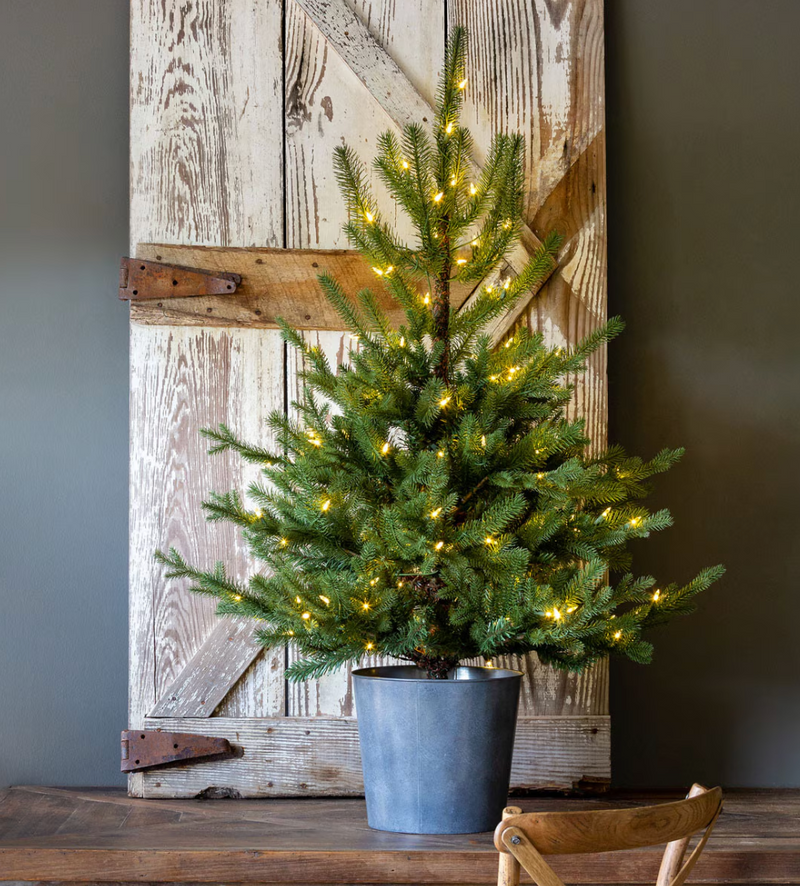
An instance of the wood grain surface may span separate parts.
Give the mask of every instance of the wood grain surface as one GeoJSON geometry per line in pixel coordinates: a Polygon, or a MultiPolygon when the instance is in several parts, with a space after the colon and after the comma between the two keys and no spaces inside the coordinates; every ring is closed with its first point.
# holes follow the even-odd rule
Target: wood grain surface
{"type": "MultiPolygon", "coordinates": [[[[344,250],[341,226],[346,216],[332,172],[333,149],[345,140],[369,163],[380,132],[417,119],[429,124],[446,32],[455,22],[469,25],[472,35],[465,121],[474,131],[480,164],[494,129],[523,131],[528,142],[526,233],[509,264],[518,270],[543,235],[555,227],[566,236],[559,269],[529,306],[493,330],[501,338],[519,322],[544,331],[553,344],[574,343],[605,318],[605,216],[602,0],[316,0],[133,0],[131,40],[131,254],[191,266],[244,273],[242,292],[226,297],[133,305],[131,314],[130,727],[192,721],[247,735],[250,749],[267,747],[253,731],[264,718],[287,718],[285,745],[267,764],[254,751],[230,762],[230,770],[197,775],[148,771],[130,777],[130,790],[137,795],[198,792],[208,787],[254,793],[351,792],[358,752],[353,724],[343,731],[336,724],[355,715],[349,670],[298,686],[286,686],[281,672],[294,653],[259,654],[243,624],[217,622],[212,603],[166,584],[151,552],[173,544],[198,565],[223,558],[236,576],[254,568],[231,526],[206,524],[198,505],[210,490],[245,489],[257,470],[227,455],[208,458],[197,429],[224,421],[245,439],[265,440],[264,417],[299,396],[296,360],[272,328],[278,312],[303,329],[338,364],[347,357],[350,336],[331,328],[318,290],[309,282],[308,256],[292,250],[344,250]],[[308,777],[303,783],[290,760],[298,722],[319,717],[319,735],[339,729],[334,745],[304,750],[308,777]],[[261,289],[248,292],[248,273],[261,289]]],[[[605,663],[580,676],[558,673],[531,656],[503,661],[526,672],[520,715],[554,730],[551,740],[520,743],[513,777],[517,785],[570,787],[584,779],[601,782],[609,776],[608,668],[605,663]]],[[[577,384],[575,414],[583,415],[597,447],[606,440],[606,355],[600,354],[577,384]]],[[[349,287],[358,288],[369,275],[345,253],[327,253],[349,287]]],[[[412,233],[388,195],[377,188],[381,211],[408,238],[412,233]]]]}
{"type": "MultiPolygon", "coordinates": [[[[363,800],[142,800],[129,798],[121,791],[19,787],[0,797],[0,881],[154,883],[236,883],[351,884],[451,884],[488,886],[497,882],[498,856],[491,835],[415,836],[373,831],[367,827],[363,800]]],[[[727,791],[725,810],[691,879],[702,884],[787,884],[800,882],[800,793],[796,791],[727,791]]],[[[655,882],[662,851],[657,847],[623,852],[552,857],[552,869],[568,884],[638,884],[655,882]]],[[[533,797],[514,800],[526,813],[629,808],[675,799],[675,794],[615,795],[592,799],[533,797]]]]}
{"type": "MultiPolygon", "coordinates": [[[[146,797],[196,796],[205,793],[231,792],[240,797],[277,796],[340,796],[364,793],[356,721],[353,717],[304,716],[302,710],[285,717],[259,718],[213,717],[209,719],[169,718],[145,719],[145,727],[228,738],[238,756],[145,771],[146,797]]],[[[608,717],[552,717],[519,718],[512,767],[512,783],[520,787],[570,790],[581,780],[590,785],[606,776],[609,747],[608,717]]],[[[324,684],[316,690],[319,706],[336,704],[338,687],[324,684]]]]}

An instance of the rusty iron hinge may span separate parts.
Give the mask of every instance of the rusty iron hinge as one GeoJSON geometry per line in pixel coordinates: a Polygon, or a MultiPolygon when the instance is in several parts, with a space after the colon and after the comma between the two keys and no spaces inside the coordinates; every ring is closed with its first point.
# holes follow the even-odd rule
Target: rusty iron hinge
{"type": "Polygon", "coordinates": [[[130,772],[149,768],[179,761],[191,760],[220,755],[232,756],[234,752],[227,739],[193,734],[165,732],[158,730],[124,730],[121,734],[121,772],[130,772]]]}
{"type": "Polygon", "coordinates": [[[122,257],[120,269],[119,296],[120,300],[140,300],[195,297],[234,293],[242,280],[239,274],[183,267],[127,257],[122,257]]]}

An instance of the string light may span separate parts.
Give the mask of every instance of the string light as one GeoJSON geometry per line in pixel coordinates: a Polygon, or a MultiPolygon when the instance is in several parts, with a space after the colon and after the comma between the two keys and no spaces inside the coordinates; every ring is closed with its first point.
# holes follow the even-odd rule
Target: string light
{"type": "Polygon", "coordinates": [[[426,292],[424,297],[423,298],[423,304],[428,305],[430,302],[430,293],[426,292]]]}
{"type": "Polygon", "coordinates": [[[504,291],[509,289],[511,284],[511,280],[510,278],[506,278],[503,283],[503,287],[504,291]]]}
{"type": "Polygon", "coordinates": [[[409,168],[409,164],[407,160],[403,160],[401,165],[404,170],[408,170],[409,168]]]}
{"type": "Polygon", "coordinates": [[[331,503],[330,499],[328,499],[322,504],[321,509],[324,512],[328,511],[330,507],[331,503]]]}
{"type": "Polygon", "coordinates": [[[370,586],[375,586],[377,583],[378,579],[377,578],[373,578],[375,579],[370,580],[370,586]]]}
{"type": "Polygon", "coordinates": [[[553,612],[553,617],[556,621],[560,620],[562,616],[561,613],[558,608],[554,607],[553,612]]]}
{"type": "Polygon", "coordinates": [[[653,602],[658,602],[661,596],[661,593],[659,589],[656,589],[653,594],[652,597],[653,602]]]}
{"type": "Polygon", "coordinates": [[[459,82],[458,87],[459,90],[462,90],[466,88],[468,81],[466,78],[459,82]]]}
{"type": "Polygon", "coordinates": [[[497,375],[492,375],[494,376],[490,376],[490,381],[494,382],[497,381],[498,377],[497,375]]]}
{"type": "Polygon", "coordinates": [[[405,338],[402,336],[401,336],[399,341],[399,345],[401,348],[405,347],[405,338]]]}
{"type": "Polygon", "coordinates": [[[576,606],[578,605],[572,605],[567,608],[566,613],[570,614],[576,611],[578,607],[576,606]]]}
{"type": "Polygon", "coordinates": [[[438,541],[435,545],[435,550],[437,550],[437,551],[441,550],[444,545],[444,541],[438,541]]]}
{"type": "Polygon", "coordinates": [[[431,519],[435,519],[441,514],[442,510],[442,508],[441,507],[436,509],[430,513],[430,517],[431,519]]]}
{"type": "Polygon", "coordinates": [[[323,595],[319,595],[319,599],[326,605],[330,605],[330,599],[323,595]]]}
{"type": "Polygon", "coordinates": [[[404,582],[403,581],[399,581],[397,586],[398,588],[399,589],[403,587],[404,586],[404,582]]]}
{"type": "Polygon", "coordinates": [[[237,601],[237,602],[242,600],[242,596],[240,595],[234,595],[234,600],[237,601]]]}
{"type": "Polygon", "coordinates": [[[486,443],[486,438],[484,434],[481,438],[481,445],[485,447],[486,443]]]}
{"type": "Polygon", "coordinates": [[[511,340],[508,340],[503,347],[508,348],[511,346],[511,340]]]}
{"type": "Polygon", "coordinates": [[[374,648],[374,644],[372,642],[368,642],[365,648],[368,650],[366,651],[370,651],[374,648]]]}
{"type": "Polygon", "coordinates": [[[383,276],[383,270],[377,267],[373,266],[372,269],[377,276],[383,276]]]}
{"type": "Polygon", "coordinates": [[[371,608],[369,602],[365,601],[362,605],[362,609],[365,610],[365,611],[370,609],[371,608]]]}
{"type": "Polygon", "coordinates": [[[285,548],[288,544],[288,539],[284,538],[280,538],[280,545],[285,548]]]}
{"type": "Polygon", "coordinates": [[[305,620],[309,620],[311,616],[310,612],[305,611],[307,612],[302,613],[301,618],[305,620]]]}
{"type": "Polygon", "coordinates": [[[478,190],[475,184],[471,182],[469,189],[469,193],[473,196],[477,194],[477,190],[478,190]]]}
{"type": "Polygon", "coordinates": [[[449,403],[451,399],[451,395],[447,395],[441,400],[440,401],[440,406],[444,407],[445,406],[449,403]]]}
{"type": "Polygon", "coordinates": [[[636,527],[641,521],[641,518],[639,517],[635,517],[630,520],[630,524],[628,524],[632,527],[636,527]]]}
{"type": "Polygon", "coordinates": [[[510,220],[506,220],[503,224],[503,228],[507,230],[510,229],[512,224],[510,220]]]}
{"type": "Polygon", "coordinates": [[[451,134],[453,130],[453,123],[451,122],[449,123],[448,123],[445,129],[446,134],[451,134]]]}
{"type": "Polygon", "coordinates": [[[441,192],[439,192],[433,196],[433,201],[437,203],[438,203],[443,199],[444,195],[444,193],[440,191],[441,192]]]}
{"type": "Polygon", "coordinates": [[[484,542],[487,546],[491,546],[495,543],[495,539],[489,536],[487,536],[484,541],[484,542]]]}
{"type": "Polygon", "coordinates": [[[545,475],[543,472],[539,472],[538,474],[537,472],[536,478],[540,480],[544,479],[545,475]]]}
{"type": "Polygon", "coordinates": [[[458,258],[456,262],[457,265],[462,265],[466,264],[468,260],[465,258],[458,258]]]}
{"type": "Polygon", "coordinates": [[[471,243],[472,246],[475,247],[479,246],[480,242],[480,238],[476,237],[471,243]]]}
{"type": "Polygon", "coordinates": [[[601,514],[601,518],[607,518],[611,513],[612,509],[611,507],[607,507],[601,514]]]}
{"type": "Polygon", "coordinates": [[[390,444],[387,442],[383,444],[381,451],[383,455],[387,455],[390,450],[390,444]]]}
{"type": "Polygon", "coordinates": [[[457,183],[457,179],[456,175],[453,175],[451,178],[450,182],[451,186],[455,186],[457,183]]]}
{"type": "Polygon", "coordinates": [[[445,454],[443,450],[439,450],[436,455],[440,458],[444,457],[445,454]]]}
{"type": "Polygon", "coordinates": [[[373,223],[375,218],[373,214],[371,212],[367,211],[365,213],[365,217],[368,223],[373,223]]]}
{"type": "Polygon", "coordinates": [[[296,598],[296,602],[299,604],[303,603],[302,602],[301,598],[298,595],[296,598]]]}
{"type": "Polygon", "coordinates": [[[619,630],[614,633],[614,638],[615,640],[619,640],[622,636],[622,632],[623,631],[619,630]]]}

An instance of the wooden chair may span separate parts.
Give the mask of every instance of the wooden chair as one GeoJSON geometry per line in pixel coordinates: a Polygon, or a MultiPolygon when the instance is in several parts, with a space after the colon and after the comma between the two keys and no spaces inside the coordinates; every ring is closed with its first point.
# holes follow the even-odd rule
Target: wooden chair
{"type": "Polygon", "coordinates": [[[667,844],[659,872],[656,886],[682,886],[701,854],[722,808],[721,788],[707,789],[695,783],[684,800],[652,806],[625,809],[565,812],[523,813],[518,807],[507,807],[495,832],[494,843],[500,854],[498,886],[518,886],[522,866],[538,886],[565,886],[544,859],[544,855],[604,852],[667,844]],[[685,864],[683,859],[693,834],[706,829],[685,864]]]}

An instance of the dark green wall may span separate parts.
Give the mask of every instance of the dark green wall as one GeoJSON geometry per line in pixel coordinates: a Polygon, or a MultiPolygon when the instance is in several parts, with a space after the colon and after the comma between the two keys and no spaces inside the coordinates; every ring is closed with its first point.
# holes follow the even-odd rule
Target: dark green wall
{"type": "MultiPolygon", "coordinates": [[[[687,445],[685,463],[660,483],[655,503],[672,507],[677,527],[640,545],[638,566],[665,579],[687,580],[700,566],[723,561],[730,573],[702,602],[700,613],[662,632],[652,667],[614,664],[612,678],[614,770],[618,784],[677,785],[696,779],[727,784],[800,785],[800,642],[795,638],[798,531],[796,455],[800,454],[800,369],[794,344],[800,320],[795,280],[800,226],[799,0],[607,0],[610,306],[628,321],[628,331],[610,350],[612,436],[646,455],[663,445],[687,445]]],[[[123,0],[2,0],[0,13],[0,564],[0,786],[11,783],[118,784],[118,731],[126,719],[127,319],[114,297],[117,257],[127,250],[127,3],[123,0]]]]}
{"type": "Polygon", "coordinates": [[[609,208],[609,309],[627,319],[627,332],[610,350],[611,435],[634,451],[649,455],[662,445],[686,445],[686,460],[659,484],[654,503],[672,508],[676,526],[659,536],[639,543],[636,567],[664,579],[686,580],[703,565],[724,562],[729,573],[700,603],[700,612],[655,634],[657,658],[649,668],[616,662],[611,673],[614,778],[625,785],[676,785],[698,780],[735,785],[800,785],[800,643],[798,636],[800,394],[798,266],[800,227],[800,3],[793,0],[610,0],[606,3],[609,208]]]}

